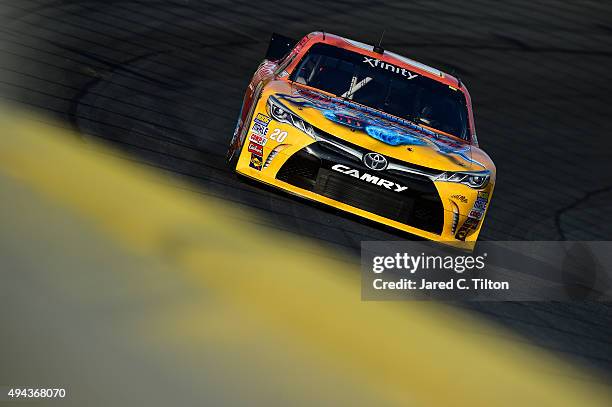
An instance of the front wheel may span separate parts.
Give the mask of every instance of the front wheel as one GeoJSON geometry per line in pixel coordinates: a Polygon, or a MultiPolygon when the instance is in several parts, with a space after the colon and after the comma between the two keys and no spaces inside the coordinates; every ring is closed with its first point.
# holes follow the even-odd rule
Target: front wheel
{"type": "Polygon", "coordinates": [[[234,147],[234,143],[231,144],[229,148],[226,155],[226,160],[227,164],[230,169],[236,169],[236,167],[238,163],[239,153],[239,149],[234,147]]]}
{"type": "MultiPolygon", "coordinates": [[[[249,126],[255,109],[259,100],[259,96],[261,92],[262,84],[261,81],[253,95],[257,95],[252,101],[246,120],[243,122],[239,119],[226,156],[227,162],[231,169],[236,169],[239,157],[244,144],[247,139],[247,133],[248,127],[245,129],[243,126],[249,126]],[[241,137],[241,133],[243,137],[242,143],[238,143],[241,137]]],[[[241,115],[244,108],[244,102],[241,111],[241,115]]]]}
{"type": "Polygon", "coordinates": [[[240,127],[241,121],[240,123],[240,119],[237,124],[232,138],[226,154],[226,161],[228,165],[231,169],[235,169],[237,165],[238,161],[239,153],[243,145],[237,146],[240,131],[240,127]]]}

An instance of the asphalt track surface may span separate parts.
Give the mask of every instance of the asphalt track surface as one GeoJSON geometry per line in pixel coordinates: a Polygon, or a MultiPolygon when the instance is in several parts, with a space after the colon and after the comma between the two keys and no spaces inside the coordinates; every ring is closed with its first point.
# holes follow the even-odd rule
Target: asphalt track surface
{"type": "MultiPolygon", "coordinates": [[[[610,95],[612,91],[612,4],[589,2],[460,2],[420,2],[328,1],[306,2],[272,1],[75,1],[23,0],[0,3],[0,99],[48,113],[87,138],[101,139],[130,154],[135,159],[189,181],[195,191],[256,210],[262,224],[321,242],[330,248],[357,256],[361,240],[395,240],[412,238],[237,179],[225,166],[224,155],[234,127],[246,85],[265,52],[271,31],[298,38],[311,31],[323,30],[374,44],[385,29],[384,47],[447,71],[455,71],[471,89],[480,143],[498,165],[498,185],[480,238],[490,240],[612,240],[612,158],[610,95]]],[[[612,308],[608,303],[487,303],[462,305],[520,333],[528,341],[581,364],[593,365],[612,374],[612,308]]]]}

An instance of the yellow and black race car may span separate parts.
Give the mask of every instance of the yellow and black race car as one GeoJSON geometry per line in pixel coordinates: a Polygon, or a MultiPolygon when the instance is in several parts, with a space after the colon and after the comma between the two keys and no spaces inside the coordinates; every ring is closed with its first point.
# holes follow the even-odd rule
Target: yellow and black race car
{"type": "Polygon", "coordinates": [[[228,160],[238,173],[289,192],[431,240],[458,245],[473,244],[477,238],[492,195],[495,181],[495,167],[489,156],[478,147],[469,92],[460,80],[436,69],[383,49],[322,32],[313,32],[296,43],[285,37],[273,34],[266,58],[256,71],[246,93],[241,112],[228,153],[228,160]]]}

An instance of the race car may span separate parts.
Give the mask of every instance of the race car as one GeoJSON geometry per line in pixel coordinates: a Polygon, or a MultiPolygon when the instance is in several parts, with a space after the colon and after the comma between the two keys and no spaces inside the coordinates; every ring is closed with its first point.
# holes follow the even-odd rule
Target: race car
{"type": "Polygon", "coordinates": [[[495,167],[489,156],[478,147],[470,95],[465,85],[459,79],[432,67],[383,49],[324,32],[312,32],[297,42],[274,33],[265,58],[256,71],[248,87],[227,156],[229,164],[238,174],[303,197],[424,238],[456,246],[473,245],[478,236],[491,199],[496,177],[495,167]]]}

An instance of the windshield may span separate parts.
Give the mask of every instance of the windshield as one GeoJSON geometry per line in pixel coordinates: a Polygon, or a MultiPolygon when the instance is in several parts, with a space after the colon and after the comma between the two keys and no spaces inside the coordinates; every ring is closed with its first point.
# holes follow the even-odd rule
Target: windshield
{"type": "Polygon", "coordinates": [[[466,103],[463,93],[446,85],[401,67],[360,54],[325,44],[319,43],[312,46],[291,75],[290,79],[295,82],[310,86],[405,119],[437,129],[469,141],[466,103]]]}

